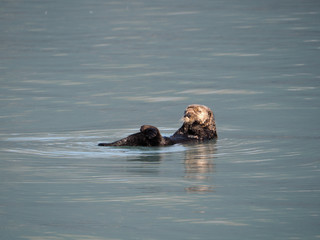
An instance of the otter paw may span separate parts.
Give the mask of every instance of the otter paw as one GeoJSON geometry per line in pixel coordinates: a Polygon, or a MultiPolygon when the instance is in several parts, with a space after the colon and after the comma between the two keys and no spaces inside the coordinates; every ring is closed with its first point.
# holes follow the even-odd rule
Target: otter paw
{"type": "Polygon", "coordinates": [[[148,125],[143,125],[142,127],[141,125],[140,131],[149,139],[155,138],[159,133],[159,131],[156,127],[148,125]]]}

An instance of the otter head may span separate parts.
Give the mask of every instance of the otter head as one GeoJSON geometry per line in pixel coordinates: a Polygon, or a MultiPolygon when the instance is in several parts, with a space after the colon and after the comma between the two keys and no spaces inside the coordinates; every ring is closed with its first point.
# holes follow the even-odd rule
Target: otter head
{"type": "Polygon", "coordinates": [[[214,115],[210,108],[207,107],[203,105],[193,104],[194,105],[189,105],[186,109],[184,113],[183,122],[189,125],[196,123],[197,123],[201,125],[209,127],[213,127],[215,130],[215,124],[214,115]]]}

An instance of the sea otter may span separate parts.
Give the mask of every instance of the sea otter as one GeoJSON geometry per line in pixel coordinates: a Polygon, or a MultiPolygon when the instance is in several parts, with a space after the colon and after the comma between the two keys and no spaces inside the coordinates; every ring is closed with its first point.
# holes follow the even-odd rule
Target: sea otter
{"type": "Polygon", "coordinates": [[[127,137],[111,143],[99,143],[98,146],[165,146],[172,145],[177,143],[181,143],[195,141],[201,142],[204,141],[217,138],[217,134],[215,120],[214,115],[210,108],[203,105],[194,104],[188,106],[185,111],[182,120],[183,120],[183,124],[172,136],[168,137],[163,137],[160,133],[159,129],[153,126],[149,125],[144,125],[140,127],[140,132],[130,135],[127,137]]]}

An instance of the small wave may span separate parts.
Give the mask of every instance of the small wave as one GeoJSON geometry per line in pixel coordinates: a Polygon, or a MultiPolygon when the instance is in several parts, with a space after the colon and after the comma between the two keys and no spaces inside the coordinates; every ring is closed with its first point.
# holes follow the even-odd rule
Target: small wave
{"type": "Polygon", "coordinates": [[[103,139],[108,141],[108,137],[103,136],[111,136],[117,138],[113,133],[101,133],[86,131],[88,132],[77,132],[62,134],[31,134],[16,134],[8,136],[2,136],[2,141],[5,141],[7,147],[1,149],[2,151],[27,155],[35,155],[56,158],[98,158],[121,157],[149,156],[169,153],[185,151],[185,147],[181,145],[176,145],[168,147],[99,147],[97,144],[103,139]]]}

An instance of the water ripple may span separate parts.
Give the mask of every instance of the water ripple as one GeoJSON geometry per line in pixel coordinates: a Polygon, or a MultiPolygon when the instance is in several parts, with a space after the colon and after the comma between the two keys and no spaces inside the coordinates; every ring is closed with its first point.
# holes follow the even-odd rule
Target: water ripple
{"type": "MultiPolygon", "coordinates": [[[[115,137],[112,132],[102,132],[91,131],[86,132],[83,131],[77,132],[62,134],[32,134],[33,136],[26,134],[16,134],[8,136],[2,136],[0,140],[6,142],[7,148],[1,148],[2,151],[22,154],[43,156],[55,158],[97,158],[120,157],[127,156],[125,157],[146,156],[185,151],[185,147],[181,145],[176,145],[164,148],[158,147],[151,148],[141,147],[119,147],[115,148],[109,147],[98,147],[97,144],[103,137],[105,140],[108,135],[107,140],[115,137]]],[[[123,136],[116,136],[117,139],[123,136]]],[[[129,130],[126,132],[130,132],[133,130],[129,130]]]]}

